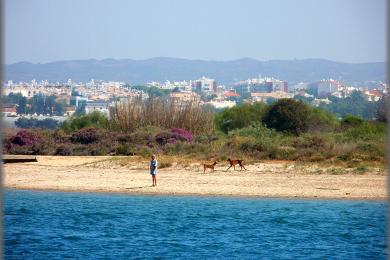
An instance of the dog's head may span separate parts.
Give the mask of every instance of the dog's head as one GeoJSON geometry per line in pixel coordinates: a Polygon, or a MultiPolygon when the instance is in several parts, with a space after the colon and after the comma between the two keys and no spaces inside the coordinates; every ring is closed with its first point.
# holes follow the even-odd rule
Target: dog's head
{"type": "Polygon", "coordinates": [[[217,161],[213,161],[215,162],[212,164],[216,165],[217,163],[217,161]]]}
{"type": "Polygon", "coordinates": [[[231,159],[229,158],[226,160],[229,162],[231,162],[231,159]]]}

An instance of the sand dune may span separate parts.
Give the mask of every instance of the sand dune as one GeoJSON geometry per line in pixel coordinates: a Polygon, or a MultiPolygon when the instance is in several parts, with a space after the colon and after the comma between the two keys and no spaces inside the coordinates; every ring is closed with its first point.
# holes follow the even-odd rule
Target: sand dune
{"type": "Polygon", "coordinates": [[[39,156],[37,163],[25,163],[7,164],[3,166],[5,188],[24,189],[51,190],[92,192],[112,192],[136,194],[196,195],[248,196],[271,197],[326,198],[361,199],[385,199],[387,195],[387,175],[384,169],[374,168],[363,174],[359,174],[352,169],[327,166],[320,166],[314,163],[310,164],[300,164],[292,162],[280,162],[270,161],[247,165],[247,171],[233,170],[226,172],[227,164],[223,163],[218,165],[213,173],[209,171],[204,174],[200,163],[191,163],[184,166],[174,164],[170,167],[158,170],[158,187],[151,187],[151,179],[148,173],[148,161],[139,162],[125,157],[99,157],[85,156],[81,157],[39,156]]]}

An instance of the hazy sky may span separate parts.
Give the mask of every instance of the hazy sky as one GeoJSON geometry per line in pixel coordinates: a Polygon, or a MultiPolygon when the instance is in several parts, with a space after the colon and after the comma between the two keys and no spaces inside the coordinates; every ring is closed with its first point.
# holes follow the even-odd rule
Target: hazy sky
{"type": "Polygon", "coordinates": [[[110,0],[5,0],[5,63],[24,61],[45,63],[58,60],[119,58],[144,59],[154,57],[170,57],[213,60],[229,60],[247,57],[262,60],[320,58],[348,62],[363,62],[386,61],[386,0],[238,0],[234,1],[222,0],[110,0]]]}

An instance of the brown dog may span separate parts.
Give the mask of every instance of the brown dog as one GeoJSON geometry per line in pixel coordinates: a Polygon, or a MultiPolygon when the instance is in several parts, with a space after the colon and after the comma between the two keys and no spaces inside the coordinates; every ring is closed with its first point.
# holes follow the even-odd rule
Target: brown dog
{"type": "Polygon", "coordinates": [[[226,171],[230,169],[232,167],[233,167],[235,171],[235,167],[237,164],[241,167],[241,171],[243,169],[248,170],[244,167],[243,162],[245,161],[241,160],[231,160],[230,157],[227,161],[231,164],[230,165],[227,169],[226,171]]]}
{"type": "Polygon", "coordinates": [[[210,168],[212,172],[214,172],[214,168],[217,163],[216,161],[212,164],[204,164],[204,174],[207,168],[210,168]]]}

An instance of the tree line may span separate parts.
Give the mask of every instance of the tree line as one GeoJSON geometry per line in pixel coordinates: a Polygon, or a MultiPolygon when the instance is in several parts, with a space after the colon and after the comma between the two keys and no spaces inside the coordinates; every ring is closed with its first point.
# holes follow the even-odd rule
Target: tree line
{"type": "Polygon", "coordinates": [[[23,96],[19,93],[10,93],[9,95],[4,97],[4,104],[11,104],[16,105],[16,112],[19,114],[35,114],[50,115],[50,116],[54,115],[61,116],[65,113],[65,109],[66,105],[65,102],[60,102],[56,101],[56,96],[52,95],[48,96],[40,94],[35,95],[31,98],[27,98],[23,96]]]}

